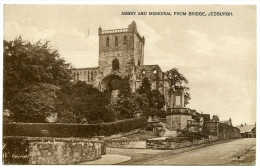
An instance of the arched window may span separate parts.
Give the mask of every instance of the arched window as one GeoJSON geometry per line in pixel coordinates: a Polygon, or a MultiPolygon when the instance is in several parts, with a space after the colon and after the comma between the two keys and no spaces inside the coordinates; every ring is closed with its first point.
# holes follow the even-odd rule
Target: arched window
{"type": "Polygon", "coordinates": [[[114,59],[112,62],[112,70],[119,70],[119,60],[118,59],[114,59]]]}
{"type": "Polygon", "coordinates": [[[117,48],[118,44],[118,37],[116,35],[115,40],[115,45],[117,48]]]}
{"type": "Polygon", "coordinates": [[[158,77],[158,73],[156,69],[154,69],[153,72],[153,79],[157,79],[158,77]]]}
{"type": "Polygon", "coordinates": [[[109,38],[107,36],[106,42],[106,46],[109,47],[109,38]]]}
{"type": "Polygon", "coordinates": [[[127,36],[124,36],[124,45],[128,44],[127,43],[127,36]]]}
{"type": "Polygon", "coordinates": [[[144,79],[147,75],[146,76],[146,71],[143,69],[141,72],[141,78],[144,79]]]}
{"type": "Polygon", "coordinates": [[[138,60],[137,65],[138,66],[140,66],[140,60],[138,60]]]}

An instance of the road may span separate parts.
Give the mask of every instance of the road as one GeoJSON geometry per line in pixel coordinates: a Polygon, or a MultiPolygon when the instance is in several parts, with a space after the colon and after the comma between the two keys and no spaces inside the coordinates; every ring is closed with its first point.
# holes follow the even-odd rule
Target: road
{"type": "Polygon", "coordinates": [[[129,156],[132,158],[131,160],[120,164],[133,165],[131,164],[146,165],[253,165],[255,164],[256,142],[256,138],[248,138],[246,139],[238,139],[226,142],[219,142],[213,145],[207,144],[185,148],[173,150],[158,150],[136,149],[120,149],[110,148],[106,151],[109,153],[118,154],[129,156]]]}

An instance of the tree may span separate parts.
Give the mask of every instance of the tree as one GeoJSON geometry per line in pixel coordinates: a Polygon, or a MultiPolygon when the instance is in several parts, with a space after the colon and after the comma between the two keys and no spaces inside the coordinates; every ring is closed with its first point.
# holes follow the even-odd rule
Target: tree
{"type": "Polygon", "coordinates": [[[137,92],[140,94],[146,94],[150,92],[151,90],[151,84],[146,76],[142,81],[142,82],[139,89],[137,89],[137,92]]]}
{"type": "Polygon", "coordinates": [[[188,86],[187,88],[188,80],[180,73],[179,73],[178,69],[174,68],[175,69],[172,69],[166,72],[166,75],[169,82],[170,87],[170,91],[172,92],[179,91],[184,91],[184,105],[187,106],[185,105],[189,104],[189,100],[191,99],[190,96],[189,92],[188,94],[189,88],[188,86]]]}
{"type": "Polygon", "coordinates": [[[22,122],[45,122],[46,117],[56,112],[55,105],[56,93],[55,93],[58,89],[58,87],[54,85],[50,84],[35,84],[33,85],[27,85],[16,94],[13,97],[10,104],[13,104],[9,108],[11,112],[11,116],[15,121],[22,122]]]}
{"type": "Polygon", "coordinates": [[[165,99],[163,94],[162,94],[157,90],[151,90],[151,83],[149,81],[147,77],[145,77],[142,81],[142,82],[139,89],[136,90],[136,92],[142,95],[145,94],[147,98],[148,102],[148,107],[153,108],[160,109],[164,107],[165,103],[165,99]]]}
{"type": "Polygon", "coordinates": [[[162,109],[164,107],[165,103],[165,99],[163,94],[162,94],[157,90],[151,90],[151,91],[147,93],[148,101],[149,108],[150,107],[157,109],[162,109]]]}
{"type": "Polygon", "coordinates": [[[47,83],[59,86],[69,82],[71,78],[70,70],[72,65],[66,63],[60,56],[56,49],[52,49],[48,42],[43,43],[39,41],[33,44],[33,43],[23,41],[21,37],[17,37],[14,41],[8,41],[4,40],[4,55],[3,70],[4,76],[3,89],[4,105],[4,109],[8,109],[13,104],[9,104],[13,98],[18,92],[24,88],[29,85],[43,83],[47,83]]]}
{"type": "Polygon", "coordinates": [[[75,122],[80,122],[85,118],[88,122],[93,123],[101,122],[109,120],[106,107],[107,106],[109,101],[106,98],[104,94],[96,88],[92,87],[94,86],[86,83],[87,82],[80,81],[75,84],[69,84],[65,85],[59,90],[57,100],[58,100],[56,108],[58,111],[58,116],[63,116],[64,120],[68,120],[63,114],[68,112],[68,110],[72,112],[75,117],[77,118],[75,122]]]}
{"type": "Polygon", "coordinates": [[[148,99],[146,94],[144,94],[132,93],[132,99],[134,99],[134,100],[138,106],[140,110],[138,111],[142,111],[146,109],[147,107],[148,109],[148,99]]]}
{"type": "Polygon", "coordinates": [[[120,96],[122,97],[118,97],[115,104],[113,104],[114,109],[116,109],[119,113],[120,114],[119,117],[121,119],[129,118],[133,118],[138,111],[139,113],[139,109],[140,109],[137,102],[132,98],[130,97],[120,96]]]}
{"type": "MultiPolygon", "coordinates": [[[[124,96],[122,97],[130,97],[131,95],[131,90],[129,82],[129,79],[126,77],[124,77],[121,81],[121,87],[120,87],[118,96],[120,97],[124,96]]],[[[111,96],[110,93],[109,95],[111,96]]]]}

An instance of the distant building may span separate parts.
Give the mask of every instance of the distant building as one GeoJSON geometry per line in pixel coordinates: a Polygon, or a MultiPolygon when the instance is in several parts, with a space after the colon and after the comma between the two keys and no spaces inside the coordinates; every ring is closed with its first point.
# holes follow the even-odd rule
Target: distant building
{"type": "Polygon", "coordinates": [[[256,126],[254,125],[240,125],[242,126],[238,126],[236,127],[240,129],[240,137],[243,138],[256,138],[256,126]]]}
{"type": "Polygon", "coordinates": [[[231,117],[229,120],[219,121],[219,123],[221,123],[226,124],[232,126],[232,122],[231,117]]]}

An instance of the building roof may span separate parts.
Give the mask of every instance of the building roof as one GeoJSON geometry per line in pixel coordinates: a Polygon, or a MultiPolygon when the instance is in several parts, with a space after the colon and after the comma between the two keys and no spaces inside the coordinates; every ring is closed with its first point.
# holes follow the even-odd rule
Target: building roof
{"type": "Polygon", "coordinates": [[[256,126],[254,125],[246,125],[242,126],[238,126],[236,127],[240,129],[240,133],[251,132],[252,132],[252,129],[256,126]]]}

